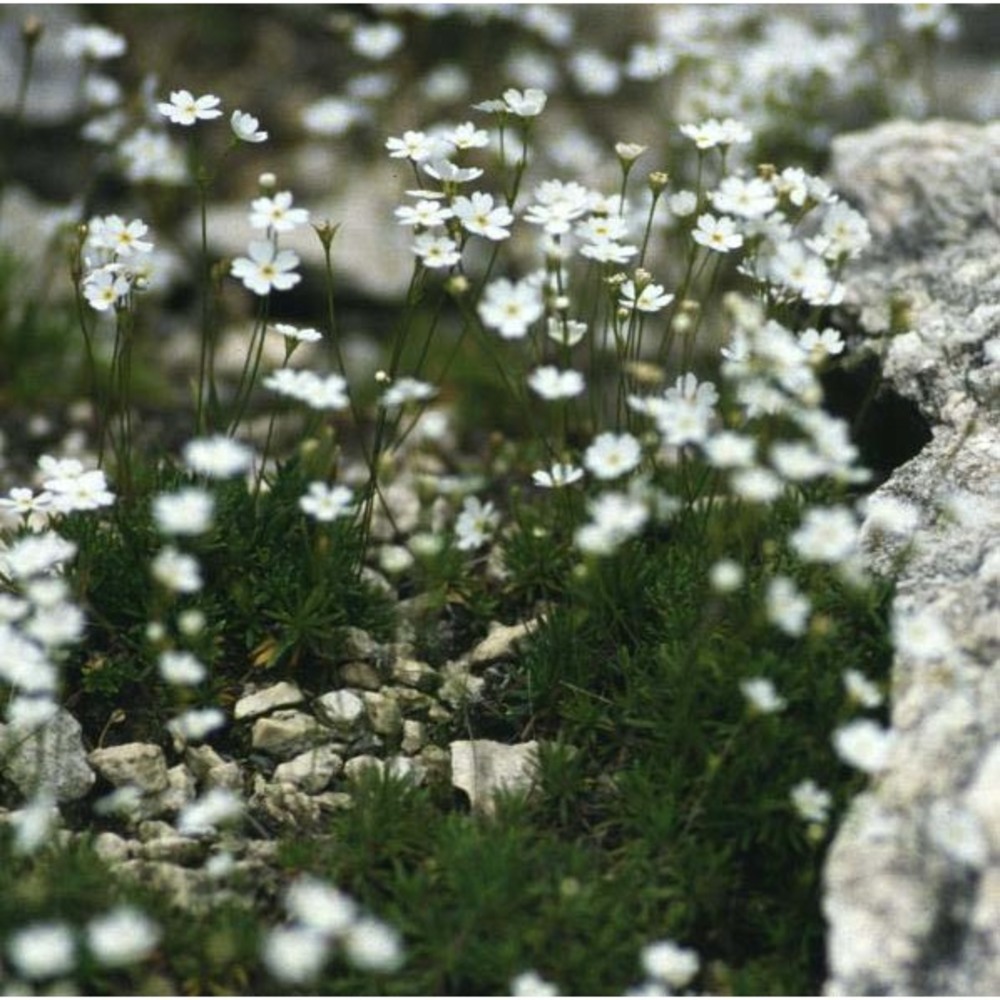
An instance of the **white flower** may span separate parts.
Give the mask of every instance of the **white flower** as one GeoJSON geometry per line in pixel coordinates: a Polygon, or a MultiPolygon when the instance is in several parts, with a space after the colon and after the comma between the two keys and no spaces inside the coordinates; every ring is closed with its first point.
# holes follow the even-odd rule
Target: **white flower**
{"type": "Polygon", "coordinates": [[[482,176],[484,171],[480,168],[473,167],[465,168],[459,166],[444,158],[436,158],[432,161],[423,163],[422,168],[429,176],[446,184],[461,184],[475,180],[482,176]]]}
{"type": "Polygon", "coordinates": [[[457,149],[463,149],[484,148],[489,145],[490,138],[488,132],[479,128],[472,122],[466,122],[457,126],[446,135],[446,141],[450,142],[457,149]]]}
{"type": "Polygon", "coordinates": [[[104,472],[98,469],[82,472],[78,475],[49,479],[42,484],[51,495],[52,508],[62,513],[93,510],[115,503],[115,495],[108,489],[104,472]]]}
{"type": "Polygon", "coordinates": [[[76,555],[77,545],[63,538],[53,531],[46,531],[39,534],[27,535],[9,544],[7,548],[0,547],[0,571],[11,580],[25,580],[57,569],[76,555]]]}
{"type": "Polygon", "coordinates": [[[740,682],[740,689],[750,705],[756,712],[763,714],[770,714],[782,711],[787,705],[786,700],[778,694],[773,684],[768,678],[756,677],[740,682]]]}
{"type": "Polygon", "coordinates": [[[396,970],[403,964],[404,956],[401,940],[398,933],[390,926],[374,917],[362,917],[347,930],[342,942],[348,961],[356,967],[367,971],[388,973],[396,970]]]}
{"type": "Polygon", "coordinates": [[[67,924],[52,921],[31,924],[11,934],[7,941],[6,949],[8,957],[18,973],[28,979],[37,980],[57,977],[71,972],[75,966],[75,953],[76,947],[73,932],[67,924]]]}
{"type": "Polygon", "coordinates": [[[703,446],[708,462],[716,468],[746,468],[753,465],[757,442],[752,437],[729,431],[720,431],[707,440],[703,446]]]}
{"type": "Polygon", "coordinates": [[[582,341],[587,331],[587,324],[583,322],[552,316],[547,320],[547,334],[549,338],[558,343],[572,348],[582,341]]]}
{"type": "Polygon", "coordinates": [[[641,962],[645,973],[652,979],[665,983],[673,989],[683,989],[699,971],[700,961],[697,952],[691,949],[684,948],[669,939],[649,944],[642,949],[641,962]]]}
{"type": "Polygon", "coordinates": [[[191,471],[213,478],[228,478],[244,472],[249,468],[253,460],[253,452],[250,447],[224,435],[215,435],[210,437],[194,439],[188,442],[183,451],[183,457],[186,465],[191,471]]]}
{"type": "Polygon", "coordinates": [[[872,719],[861,718],[839,727],[833,734],[833,745],[838,756],[849,765],[870,774],[875,774],[883,770],[887,764],[896,739],[894,731],[885,729],[872,719]]]}
{"type": "Polygon", "coordinates": [[[585,257],[603,263],[624,264],[639,252],[638,247],[631,245],[621,244],[611,240],[603,240],[598,242],[588,243],[581,247],[580,254],[585,257]]]}
{"type": "Polygon", "coordinates": [[[100,269],[87,275],[83,283],[83,293],[89,305],[97,311],[105,311],[114,306],[128,295],[131,289],[131,285],[128,279],[120,274],[111,271],[107,269],[100,269]]]}
{"type": "Polygon", "coordinates": [[[428,229],[443,225],[454,214],[451,209],[438,201],[427,199],[420,199],[415,206],[404,205],[397,208],[394,213],[399,224],[428,229]]]}
{"type": "Polygon", "coordinates": [[[858,528],[853,514],[846,507],[816,508],[807,510],[800,526],[790,537],[790,545],[803,560],[814,562],[835,563],[842,562],[855,553],[858,539],[858,528]]]}
{"type": "Polygon", "coordinates": [[[571,464],[555,463],[547,470],[539,470],[532,473],[532,478],[535,485],[545,488],[559,488],[569,485],[582,479],[584,475],[584,470],[571,464]]]}
{"type": "Polygon", "coordinates": [[[268,132],[259,129],[259,119],[238,109],[232,113],[230,121],[231,129],[238,140],[249,143],[262,143],[268,139],[268,132]]]}
{"type": "Polygon", "coordinates": [[[636,290],[636,283],[630,279],[624,282],[620,289],[619,303],[623,308],[648,313],[654,313],[660,311],[674,301],[675,295],[665,293],[663,286],[653,283],[647,283],[637,295],[636,290]]]}
{"type": "Polygon", "coordinates": [[[843,202],[837,202],[826,210],[819,234],[810,243],[811,248],[828,259],[835,260],[858,257],[871,244],[871,233],[866,219],[859,213],[843,202]]]}
{"type": "Polygon", "coordinates": [[[768,620],[788,635],[795,636],[803,635],[811,608],[810,600],[798,590],[792,580],[783,576],[775,576],[768,584],[766,594],[766,612],[768,620]]]}
{"type": "Polygon", "coordinates": [[[311,371],[282,368],[265,377],[262,381],[263,387],[297,400],[316,410],[341,410],[350,406],[346,380],[336,372],[322,377],[311,371]]]}
{"type": "Polygon", "coordinates": [[[481,192],[473,192],[469,197],[459,196],[452,203],[452,209],[455,217],[468,232],[479,235],[493,241],[506,240],[510,235],[509,227],[515,218],[506,205],[494,205],[493,195],[481,192]]]}
{"type": "Polygon", "coordinates": [[[503,339],[516,339],[526,336],[529,327],[544,313],[544,307],[539,290],[527,281],[521,281],[516,284],[502,277],[492,282],[486,287],[484,295],[478,306],[477,312],[485,326],[496,330],[503,339]]]}
{"type": "Polygon", "coordinates": [[[643,457],[639,441],[629,433],[617,434],[610,432],[604,432],[597,436],[587,449],[584,456],[584,466],[599,479],[610,480],[630,472],[637,467],[643,457]]]}
{"type": "Polygon", "coordinates": [[[221,710],[211,707],[190,709],[175,718],[168,723],[168,730],[183,742],[200,742],[210,733],[224,726],[226,721],[225,717],[221,710]]]}
{"type": "Polygon", "coordinates": [[[157,104],[158,111],[173,123],[186,126],[194,125],[198,120],[210,120],[221,116],[222,112],[218,107],[220,99],[213,95],[206,95],[196,98],[188,90],[171,91],[169,102],[161,102],[157,104]]]}
{"type": "Polygon", "coordinates": [[[198,535],[207,531],[211,528],[214,509],[214,498],[208,491],[195,487],[188,487],[171,494],[160,494],[154,498],[152,510],[154,521],[159,531],[164,534],[177,535],[198,535]]]}
{"type": "Polygon", "coordinates": [[[167,650],[161,653],[158,662],[158,668],[161,676],[167,683],[182,686],[192,686],[201,683],[207,675],[206,668],[194,654],[188,651],[167,650]]]}
{"type": "Polygon", "coordinates": [[[717,190],[711,194],[712,203],[716,210],[723,213],[749,219],[763,218],[777,206],[777,198],[771,185],[766,181],[758,177],[754,177],[747,180],[733,175],[722,180],[717,190]]]}
{"type": "Polygon", "coordinates": [[[351,46],[356,53],[366,58],[377,61],[385,59],[396,51],[404,41],[404,33],[398,25],[387,21],[382,21],[372,24],[361,22],[355,25],[350,36],[351,46]]]}
{"type": "Polygon", "coordinates": [[[667,200],[667,204],[671,213],[678,218],[684,218],[694,214],[698,206],[698,198],[694,191],[682,190],[670,196],[667,200]]]}
{"type": "Polygon", "coordinates": [[[529,223],[542,226],[548,235],[561,235],[570,231],[572,221],[584,215],[590,208],[592,198],[588,189],[576,182],[566,182],[556,179],[543,182],[534,191],[535,203],[528,206],[524,218],[529,223]]]}
{"type": "Polygon", "coordinates": [[[456,545],[462,551],[472,551],[478,549],[490,539],[500,522],[500,516],[491,500],[484,504],[475,496],[465,498],[455,525],[456,545]]]}
{"type": "Polygon", "coordinates": [[[808,354],[813,362],[820,361],[827,357],[841,354],[846,347],[839,331],[829,326],[821,332],[813,328],[807,329],[800,334],[798,339],[800,347],[808,354]]]}
{"type": "Polygon", "coordinates": [[[849,697],[863,708],[870,709],[879,707],[883,701],[883,696],[879,688],[860,671],[853,669],[848,669],[843,672],[843,681],[849,697]]]}
{"type": "Polygon", "coordinates": [[[327,961],[330,945],[328,939],[310,927],[283,926],[270,930],[264,940],[262,951],[263,962],[272,976],[285,982],[301,984],[310,982],[318,977],[327,961]]]}
{"type": "Polygon", "coordinates": [[[525,118],[539,116],[546,105],[547,97],[545,92],[537,88],[527,88],[523,92],[513,88],[508,88],[502,95],[504,103],[508,112],[516,116],[525,118]]]}
{"type": "Polygon", "coordinates": [[[736,229],[736,224],[734,220],[727,216],[716,217],[708,212],[698,216],[697,227],[690,233],[695,242],[711,250],[722,253],[739,248],[743,245],[743,237],[736,229]]]}
{"type": "Polygon", "coordinates": [[[250,290],[259,295],[268,295],[273,290],[288,290],[300,282],[301,276],[293,271],[301,261],[294,251],[286,249],[278,251],[270,241],[252,241],[248,248],[249,257],[237,257],[232,263],[230,273],[241,281],[250,290]]]}
{"type": "Polygon", "coordinates": [[[239,796],[229,789],[219,787],[210,789],[199,798],[185,806],[178,815],[177,830],[183,836],[187,836],[213,832],[217,826],[237,820],[243,813],[244,806],[239,796]]]}
{"type": "Polygon", "coordinates": [[[461,259],[461,253],[456,242],[448,237],[435,235],[430,233],[423,233],[418,235],[411,249],[420,260],[424,267],[434,269],[451,267],[459,263],[461,259]]]}
{"type": "Polygon", "coordinates": [[[46,842],[59,823],[60,814],[54,798],[45,793],[36,793],[32,799],[21,808],[9,814],[8,821],[14,832],[14,848],[16,853],[23,855],[30,855],[46,842]]]}
{"type": "Polygon", "coordinates": [[[118,57],[125,53],[127,47],[126,38],[103,26],[95,25],[74,25],[68,28],[63,36],[62,47],[64,54],[72,58],[83,57],[96,61],[102,61],[118,57]]]}
{"type": "Polygon", "coordinates": [[[251,227],[276,232],[288,232],[309,221],[308,209],[292,207],[294,198],[292,193],[288,191],[276,192],[271,198],[266,196],[254,199],[251,203],[251,210],[249,218],[251,227]]]}
{"type": "Polygon", "coordinates": [[[830,470],[828,462],[813,446],[802,441],[793,442],[775,442],[770,451],[771,463],[777,472],[787,481],[802,482],[822,475],[830,470]]]}
{"type": "Polygon", "coordinates": [[[794,807],[803,820],[823,825],[827,822],[832,802],[832,797],[829,792],[823,789],[812,779],[805,779],[792,788],[790,797],[794,807]]]}
{"type": "Polygon", "coordinates": [[[275,323],[272,328],[274,332],[284,337],[288,341],[292,341],[310,343],[314,343],[323,339],[322,333],[317,329],[310,327],[299,328],[287,323],[275,323]]]}
{"type": "Polygon", "coordinates": [[[728,559],[722,559],[713,564],[709,572],[709,579],[712,589],[718,593],[730,593],[740,588],[744,580],[745,574],[742,566],[734,560],[728,559]]]}
{"type": "Polygon", "coordinates": [[[559,987],[543,978],[534,970],[529,970],[514,977],[510,985],[510,996],[533,996],[540,997],[560,995],[559,987]]]}
{"type": "Polygon", "coordinates": [[[203,584],[198,561],[195,557],[181,552],[171,546],[167,546],[154,557],[151,566],[152,573],[155,579],[169,590],[178,593],[194,593],[199,591],[203,584]]]}
{"type": "Polygon", "coordinates": [[[284,896],[285,907],[291,917],[308,928],[327,936],[343,936],[358,918],[358,907],[353,898],[310,875],[299,876],[289,887],[284,896]]]}
{"type": "Polygon", "coordinates": [[[650,516],[646,504],[639,499],[620,492],[606,492],[587,504],[591,521],[579,528],[574,537],[575,543],[584,553],[592,555],[607,555],[613,553],[622,543],[640,533],[650,516]]]}
{"type": "Polygon", "coordinates": [[[743,499],[752,502],[767,503],[779,498],[784,487],[780,478],[768,470],[761,468],[755,467],[738,470],[730,478],[730,484],[733,490],[743,499]]]}
{"type": "Polygon", "coordinates": [[[341,485],[333,486],[320,482],[314,482],[309,485],[307,494],[300,498],[299,506],[306,514],[318,521],[327,523],[349,515],[353,512],[354,496],[350,488],[341,485]]]}
{"type": "Polygon", "coordinates": [[[367,111],[358,102],[335,96],[327,96],[320,99],[306,106],[300,113],[300,119],[304,127],[313,134],[324,136],[341,136],[357,123],[367,118],[367,111]]]}
{"type": "Polygon", "coordinates": [[[142,961],[148,957],[160,940],[160,930],[157,924],[135,907],[122,905],[107,913],[92,919],[87,926],[87,944],[92,955],[104,966],[122,966],[142,961]]]}
{"type": "Polygon", "coordinates": [[[385,144],[390,156],[394,158],[406,158],[416,163],[422,162],[443,156],[445,151],[445,145],[442,139],[434,136],[430,136],[421,131],[411,131],[405,131],[402,137],[390,137],[385,144]]]}
{"type": "Polygon", "coordinates": [[[752,133],[746,126],[732,118],[728,118],[721,122],[716,119],[712,118],[700,124],[688,124],[680,126],[681,133],[692,140],[698,149],[704,150],[718,146],[726,146],[736,144],[746,144],[752,140],[752,133]]]}
{"type": "Polygon", "coordinates": [[[532,371],[527,378],[528,385],[533,391],[546,400],[556,400],[574,397],[582,393],[585,387],[583,376],[575,370],[561,370],[548,364],[532,371]]]}
{"type": "Polygon", "coordinates": [[[104,249],[119,257],[128,257],[140,253],[150,253],[153,249],[152,242],[142,239],[148,231],[148,227],[140,218],[127,222],[118,215],[110,215],[105,217],[94,217],[88,224],[88,244],[96,249],[104,249]]]}
{"type": "Polygon", "coordinates": [[[433,385],[411,377],[403,377],[396,380],[381,396],[380,405],[386,408],[400,407],[408,403],[423,401],[433,398],[437,394],[437,390],[433,385]]]}

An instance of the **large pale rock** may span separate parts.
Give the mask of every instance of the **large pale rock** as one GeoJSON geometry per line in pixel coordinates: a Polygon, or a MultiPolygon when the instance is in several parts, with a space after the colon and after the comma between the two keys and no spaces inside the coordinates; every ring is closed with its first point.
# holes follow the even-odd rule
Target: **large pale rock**
{"type": "Polygon", "coordinates": [[[489,740],[463,740],[450,743],[452,780],[453,786],[467,794],[473,810],[489,815],[495,810],[495,797],[498,792],[528,792],[533,785],[536,777],[538,745],[536,741],[513,745],[509,745],[489,740]]]}
{"type": "Polygon", "coordinates": [[[513,656],[517,645],[538,629],[538,620],[532,620],[514,625],[493,624],[487,636],[475,646],[469,655],[468,659],[470,666],[480,666],[513,656]]]}
{"type": "Polygon", "coordinates": [[[163,751],[157,744],[139,743],[130,743],[93,750],[88,757],[89,763],[100,775],[116,787],[131,785],[148,794],[155,794],[167,790],[169,782],[168,769],[163,751]]]}
{"type": "Polygon", "coordinates": [[[334,777],[343,769],[343,760],[329,744],[308,751],[277,767],[273,776],[275,781],[292,785],[308,793],[313,794],[323,791],[334,777]]]}
{"type": "Polygon", "coordinates": [[[260,716],[280,708],[285,708],[297,705],[304,701],[304,697],[297,684],[283,681],[247,695],[239,699],[234,706],[234,719],[238,720],[260,716]]]}
{"type": "Polygon", "coordinates": [[[314,706],[318,718],[337,735],[348,737],[354,734],[363,726],[366,715],[365,702],[356,694],[347,690],[338,690],[323,695],[316,699],[314,706]]]}
{"type": "Polygon", "coordinates": [[[847,275],[847,298],[856,306],[892,389],[918,407],[932,429],[932,440],[876,492],[862,535],[869,567],[888,573],[903,560],[893,608],[900,623],[890,699],[897,751],[876,784],[854,802],[827,858],[823,906],[828,922],[828,994],[1000,994],[1000,846],[997,829],[1000,810],[1000,426],[997,413],[1000,360],[1000,126],[979,127],[938,121],[920,125],[900,121],[835,141],[831,181],[870,217],[875,237],[872,252],[847,275]],[[872,510],[902,502],[917,514],[913,531],[894,534],[872,510]],[[936,653],[908,621],[937,623],[936,653]],[[908,315],[909,332],[889,337],[890,313],[908,315]]]}
{"type": "Polygon", "coordinates": [[[0,772],[17,787],[22,794],[29,796],[38,791],[47,791],[59,802],[75,801],[87,795],[96,780],[95,774],[88,762],[82,739],[82,728],[71,714],[60,708],[53,717],[45,723],[33,726],[13,725],[0,726],[0,772]]]}
{"type": "Polygon", "coordinates": [[[271,715],[259,718],[252,727],[251,740],[253,749],[281,758],[292,756],[309,748],[322,739],[322,729],[314,717],[294,710],[279,710],[271,715]]]}

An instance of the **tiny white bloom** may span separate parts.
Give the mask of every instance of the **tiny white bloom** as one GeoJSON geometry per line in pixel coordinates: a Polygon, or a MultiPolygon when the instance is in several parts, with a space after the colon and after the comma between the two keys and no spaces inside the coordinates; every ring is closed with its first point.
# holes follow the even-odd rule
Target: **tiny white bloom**
{"type": "Polygon", "coordinates": [[[640,443],[634,436],[628,433],[618,434],[611,432],[604,432],[596,437],[586,451],[584,457],[584,464],[589,471],[599,479],[610,480],[630,472],[637,467],[641,460],[642,454],[640,443]]]}
{"type": "Polygon", "coordinates": [[[203,584],[198,561],[194,556],[181,552],[172,546],[167,546],[154,557],[151,566],[153,577],[166,588],[176,593],[194,593],[199,591],[203,584]]]}
{"type": "Polygon", "coordinates": [[[182,686],[190,686],[200,684],[207,675],[206,668],[193,653],[185,650],[169,650],[161,653],[158,663],[159,673],[167,683],[182,686]]]}
{"type": "Polygon", "coordinates": [[[308,493],[299,499],[299,507],[309,516],[320,522],[330,522],[349,515],[353,512],[354,496],[350,488],[342,485],[331,486],[322,482],[309,483],[308,493]]]}
{"type": "Polygon", "coordinates": [[[529,970],[518,975],[511,981],[510,992],[512,996],[533,996],[537,997],[556,996],[561,995],[558,986],[544,979],[534,970],[529,970]]]}
{"type": "Polygon", "coordinates": [[[72,931],[65,923],[53,921],[34,923],[12,933],[7,940],[6,951],[12,965],[20,975],[32,980],[48,979],[67,974],[74,969],[76,945],[72,931]]]}
{"type": "Polygon", "coordinates": [[[89,950],[102,965],[112,967],[132,964],[146,959],[158,944],[161,934],[157,924],[135,907],[123,905],[103,915],[94,918],[87,924],[87,942],[89,950]]]}
{"type": "Polygon", "coordinates": [[[367,971],[388,973],[396,970],[402,965],[404,958],[402,943],[399,934],[391,927],[374,917],[363,917],[349,927],[342,942],[348,961],[356,967],[367,971]]]}
{"type": "Polygon", "coordinates": [[[195,487],[188,487],[171,494],[161,494],[153,499],[153,517],[159,531],[164,534],[179,535],[196,535],[204,533],[211,527],[214,510],[214,498],[208,491],[195,487]]]}
{"type": "Polygon", "coordinates": [[[282,981],[297,984],[309,983],[319,976],[329,956],[330,944],[327,938],[312,928],[289,925],[272,929],[266,936],[262,948],[262,957],[265,965],[272,976],[282,981]]]}
{"type": "Polygon", "coordinates": [[[827,822],[832,802],[832,797],[829,792],[821,788],[813,779],[805,779],[792,788],[790,796],[794,807],[802,819],[808,822],[823,824],[827,822]]]}
{"type": "Polygon", "coordinates": [[[649,977],[662,982],[674,989],[683,989],[694,977],[700,969],[700,960],[696,951],[682,947],[669,939],[649,944],[642,949],[641,962],[644,970],[649,977]]]}
{"type": "Polygon", "coordinates": [[[157,106],[158,111],[173,123],[186,126],[194,125],[198,120],[210,120],[221,116],[222,112],[218,107],[220,99],[213,95],[206,95],[196,98],[188,90],[171,91],[169,102],[160,102],[157,106]]]}
{"type": "Polygon", "coordinates": [[[885,769],[896,741],[895,732],[886,729],[871,719],[861,718],[846,724],[835,730],[833,734],[833,744],[837,754],[845,763],[869,774],[875,774],[885,769]]]}
{"type": "Polygon", "coordinates": [[[740,689],[752,708],[760,714],[770,714],[782,711],[787,705],[786,700],[778,694],[773,684],[769,679],[761,677],[740,681],[740,689]]]}
{"type": "Polygon", "coordinates": [[[232,113],[230,124],[233,132],[238,140],[250,143],[262,143],[268,139],[268,132],[259,129],[259,119],[238,109],[232,113]]]}
{"type": "Polygon", "coordinates": [[[206,438],[197,438],[188,442],[182,452],[186,466],[193,472],[213,478],[229,478],[248,470],[253,460],[253,452],[250,447],[224,435],[217,435],[206,438]]]}

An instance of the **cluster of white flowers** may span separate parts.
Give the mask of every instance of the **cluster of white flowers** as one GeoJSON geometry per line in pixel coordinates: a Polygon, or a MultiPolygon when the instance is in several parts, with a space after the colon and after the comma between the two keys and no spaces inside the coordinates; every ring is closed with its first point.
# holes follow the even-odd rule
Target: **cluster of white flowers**
{"type": "MultiPolygon", "coordinates": [[[[7,940],[4,950],[16,975],[32,984],[39,984],[66,977],[74,972],[82,949],[101,966],[114,969],[144,961],[156,949],[161,937],[159,925],[134,906],[121,905],[105,913],[93,917],[80,932],[68,923],[56,920],[31,923],[12,934],[7,940]]],[[[6,981],[7,992],[19,992],[14,981],[6,981]]]]}
{"type": "Polygon", "coordinates": [[[144,238],[148,232],[148,226],[140,219],[126,221],[116,214],[103,217],[95,216],[88,223],[86,240],[83,247],[84,274],[82,280],[82,293],[91,307],[101,312],[124,305],[131,292],[145,288],[151,273],[149,263],[154,244],[144,238]]]}
{"type": "Polygon", "coordinates": [[[318,978],[336,949],[340,949],[348,962],[360,970],[381,973],[397,971],[404,961],[404,950],[399,934],[385,922],[365,913],[354,899],[315,877],[306,875],[298,878],[285,892],[284,902],[290,921],[273,929],[265,937],[262,947],[262,959],[270,974],[283,983],[308,984],[318,978]]]}

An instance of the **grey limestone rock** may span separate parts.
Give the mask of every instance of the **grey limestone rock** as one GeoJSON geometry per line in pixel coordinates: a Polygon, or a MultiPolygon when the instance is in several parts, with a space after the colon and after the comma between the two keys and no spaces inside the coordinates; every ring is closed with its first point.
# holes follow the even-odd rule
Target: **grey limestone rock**
{"type": "Polygon", "coordinates": [[[116,787],[132,784],[144,793],[153,794],[165,791],[169,784],[168,769],[163,751],[158,745],[143,743],[130,743],[98,749],[91,752],[88,757],[89,762],[100,775],[116,787]]]}
{"type": "Polygon", "coordinates": [[[274,773],[274,780],[292,785],[311,794],[322,792],[343,768],[343,760],[329,744],[302,753],[291,760],[278,766],[274,773]]]}
{"type": "Polygon", "coordinates": [[[932,440],[875,492],[862,531],[867,563],[876,573],[899,569],[894,608],[896,643],[891,699],[897,746],[890,765],[852,805],[827,858],[823,907],[829,925],[827,994],[983,995],[1000,993],[1000,550],[1000,420],[997,407],[1000,370],[1000,128],[935,121],[919,125],[897,121],[864,133],[843,136],[834,143],[832,184],[868,214],[875,238],[872,252],[846,275],[848,301],[859,309],[862,327],[884,362],[884,376],[894,391],[917,406],[932,430],[932,440]],[[878,504],[913,514],[907,532],[885,531],[878,504]],[[893,300],[905,303],[908,332],[889,334],[893,300]]]}
{"type": "Polygon", "coordinates": [[[534,741],[512,745],[482,739],[455,741],[450,744],[452,779],[453,786],[467,794],[474,811],[490,815],[495,810],[495,797],[498,792],[528,792],[535,782],[538,744],[534,741]]]}
{"type": "Polygon", "coordinates": [[[313,716],[293,710],[280,710],[271,715],[260,718],[254,723],[251,736],[253,749],[281,758],[292,756],[306,749],[320,741],[322,737],[322,728],[313,716]]]}
{"type": "Polygon", "coordinates": [[[252,692],[239,699],[234,706],[234,719],[238,720],[260,716],[279,708],[285,708],[300,704],[305,699],[297,684],[282,681],[261,690],[252,692]]]}
{"type": "Polygon", "coordinates": [[[69,712],[60,708],[48,721],[36,726],[12,725],[0,726],[0,770],[26,797],[40,790],[49,791],[57,802],[75,801],[87,795],[96,780],[95,773],[88,762],[82,739],[82,728],[69,712]]]}

